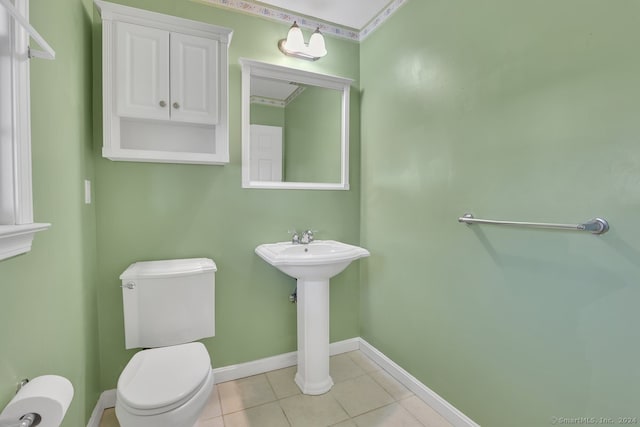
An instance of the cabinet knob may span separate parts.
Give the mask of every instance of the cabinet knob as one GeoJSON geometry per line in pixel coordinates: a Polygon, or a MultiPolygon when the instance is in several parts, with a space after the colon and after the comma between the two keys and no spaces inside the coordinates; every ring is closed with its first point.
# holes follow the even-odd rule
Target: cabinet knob
{"type": "Polygon", "coordinates": [[[180,108],[180,104],[178,102],[174,102],[173,104],[173,108],[178,109],[180,108]]]}
{"type": "Polygon", "coordinates": [[[165,101],[163,100],[162,99],[159,103],[160,108],[161,107],[165,107],[167,105],[165,101]]]}

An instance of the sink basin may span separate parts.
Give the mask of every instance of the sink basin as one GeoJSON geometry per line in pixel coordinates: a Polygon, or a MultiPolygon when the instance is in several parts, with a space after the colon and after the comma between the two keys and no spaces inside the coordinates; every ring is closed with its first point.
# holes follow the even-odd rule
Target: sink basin
{"type": "Polygon", "coordinates": [[[307,245],[303,244],[294,244],[290,242],[282,242],[260,245],[254,250],[261,258],[271,265],[277,268],[286,274],[297,279],[314,280],[326,280],[340,273],[354,260],[371,255],[366,249],[332,240],[324,240],[322,241],[315,241],[307,245]]]}
{"type": "Polygon", "coordinates": [[[334,385],[329,370],[329,279],[341,272],[353,261],[371,255],[366,249],[332,240],[326,240],[303,244],[294,244],[290,242],[283,242],[259,245],[255,250],[256,254],[268,263],[288,275],[297,279],[297,332],[298,350],[297,354],[298,368],[294,381],[304,394],[315,395],[326,393],[334,385]]]}

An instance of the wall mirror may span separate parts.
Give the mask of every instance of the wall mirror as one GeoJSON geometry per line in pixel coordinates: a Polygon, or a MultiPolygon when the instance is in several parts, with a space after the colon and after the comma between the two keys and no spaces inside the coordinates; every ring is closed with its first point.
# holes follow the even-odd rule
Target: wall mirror
{"type": "Polygon", "coordinates": [[[242,188],[348,190],[349,114],[349,93],[352,80],[240,58],[242,68],[242,188]]]}

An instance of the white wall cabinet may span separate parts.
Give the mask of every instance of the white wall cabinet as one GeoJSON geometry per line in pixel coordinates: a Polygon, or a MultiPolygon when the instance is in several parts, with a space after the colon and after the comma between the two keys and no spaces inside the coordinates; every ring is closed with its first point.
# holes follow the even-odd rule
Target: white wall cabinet
{"type": "Polygon", "coordinates": [[[101,13],[103,26],[103,156],[112,160],[181,163],[228,164],[228,48],[232,33],[231,29],[95,0],[96,4],[101,13]]]}

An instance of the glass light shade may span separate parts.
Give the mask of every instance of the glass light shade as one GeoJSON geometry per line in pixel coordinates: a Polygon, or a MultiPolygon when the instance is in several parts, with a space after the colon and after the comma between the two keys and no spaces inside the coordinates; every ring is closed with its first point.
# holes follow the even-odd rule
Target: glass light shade
{"type": "Polygon", "coordinates": [[[295,21],[289,30],[285,44],[285,48],[290,51],[295,52],[305,52],[306,47],[301,29],[300,29],[295,21]]]}
{"type": "Polygon", "coordinates": [[[311,36],[308,47],[307,53],[315,57],[322,57],[326,55],[327,51],[325,46],[325,42],[324,38],[318,28],[311,36]]]}

